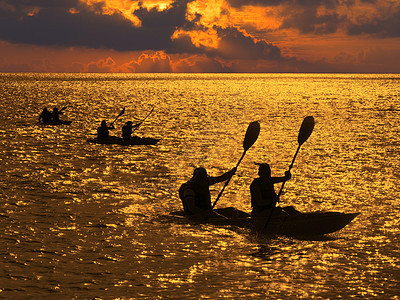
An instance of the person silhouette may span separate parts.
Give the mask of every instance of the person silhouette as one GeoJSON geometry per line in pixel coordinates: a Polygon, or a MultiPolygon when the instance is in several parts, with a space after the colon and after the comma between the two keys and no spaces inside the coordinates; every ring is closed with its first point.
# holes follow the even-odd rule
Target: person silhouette
{"type": "Polygon", "coordinates": [[[47,108],[48,107],[44,107],[40,115],[39,114],[39,118],[38,122],[42,121],[43,123],[47,123],[51,122],[52,118],[52,114],[51,113],[47,108]]]}
{"type": "Polygon", "coordinates": [[[132,121],[127,121],[122,128],[122,138],[125,140],[129,140],[132,138],[132,134],[134,131],[134,130],[140,126],[142,122],[140,122],[134,125],[132,121]]]}
{"type": "Polygon", "coordinates": [[[236,167],[225,173],[219,176],[215,177],[208,175],[206,169],[202,167],[197,167],[194,171],[191,179],[185,183],[182,184],[179,189],[179,196],[182,201],[183,206],[185,215],[200,215],[206,217],[215,215],[212,210],[211,197],[209,187],[214,184],[228,180],[236,171],[236,167]]]}
{"type": "Polygon", "coordinates": [[[60,113],[57,107],[54,107],[51,115],[53,123],[54,122],[58,122],[60,121],[59,116],[60,113]]]}
{"type": "MultiPolygon", "coordinates": [[[[267,213],[276,206],[278,200],[278,196],[275,191],[274,184],[284,182],[291,179],[291,175],[290,171],[285,171],[285,176],[281,177],[272,177],[270,165],[266,163],[260,163],[258,173],[259,177],[253,180],[250,186],[251,200],[252,212],[252,216],[254,216],[267,213]]],[[[279,212],[279,209],[276,211],[279,212]]]]}
{"type": "Polygon", "coordinates": [[[105,120],[104,119],[101,123],[101,126],[97,128],[97,138],[100,139],[107,139],[109,136],[109,129],[114,129],[114,127],[112,126],[107,126],[107,124],[105,120]]]}

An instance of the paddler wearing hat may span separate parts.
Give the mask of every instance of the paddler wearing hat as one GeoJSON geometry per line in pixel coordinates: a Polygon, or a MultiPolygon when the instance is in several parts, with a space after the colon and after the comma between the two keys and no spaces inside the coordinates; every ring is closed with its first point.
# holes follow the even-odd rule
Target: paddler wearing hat
{"type": "MultiPolygon", "coordinates": [[[[264,218],[276,205],[278,201],[278,196],[275,191],[274,184],[284,182],[291,179],[291,175],[290,171],[286,171],[284,176],[280,177],[275,177],[271,176],[271,169],[269,164],[265,163],[256,163],[259,167],[258,173],[259,177],[253,180],[250,186],[251,199],[252,213],[252,217],[260,217],[264,218]]],[[[276,209],[273,213],[282,213],[282,209],[276,209]]],[[[289,211],[296,210],[292,207],[288,208],[289,211]]],[[[287,209],[285,206],[285,210],[287,213],[287,209]]]]}

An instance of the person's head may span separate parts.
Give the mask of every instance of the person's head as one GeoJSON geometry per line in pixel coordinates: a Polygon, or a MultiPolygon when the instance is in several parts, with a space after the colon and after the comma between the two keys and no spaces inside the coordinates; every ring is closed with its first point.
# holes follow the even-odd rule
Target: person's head
{"type": "Polygon", "coordinates": [[[193,180],[195,184],[200,185],[208,185],[208,177],[206,169],[202,167],[196,167],[193,174],[193,180]]]}
{"type": "Polygon", "coordinates": [[[58,112],[58,108],[54,107],[56,108],[53,108],[53,112],[58,112]]]}
{"type": "Polygon", "coordinates": [[[270,165],[266,163],[262,163],[258,164],[259,166],[258,175],[261,177],[269,177],[271,176],[271,172],[270,165]]]}
{"type": "Polygon", "coordinates": [[[106,121],[104,119],[101,123],[101,127],[107,127],[106,121]]]}
{"type": "Polygon", "coordinates": [[[127,123],[126,121],[126,126],[131,127],[132,127],[133,123],[132,121],[128,121],[127,123]]]}

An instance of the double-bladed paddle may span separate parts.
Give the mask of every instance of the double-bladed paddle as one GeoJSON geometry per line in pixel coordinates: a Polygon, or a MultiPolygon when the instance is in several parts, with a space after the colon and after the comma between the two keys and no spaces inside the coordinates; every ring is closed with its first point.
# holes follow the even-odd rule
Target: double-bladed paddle
{"type": "MultiPolygon", "coordinates": [[[[245,139],[244,137],[243,145],[244,151],[236,166],[236,168],[238,167],[245,155],[247,151],[256,141],[259,135],[260,131],[260,126],[259,122],[255,121],[250,123],[245,134],[245,139]]],[[[221,196],[225,188],[228,184],[233,175],[225,182],[225,183],[222,189],[218,195],[213,205],[212,206],[213,209],[221,196]]]]}
{"type": "MultiPolygon", "coordinates": [[[[292,161],[289,167],[289,171],[291,170],[294,164],[295,159],[299,151],[302,144],[309,138],[312,133],[315,124],[314,119],[312,116],[307,116],[303,121],[300,128],[298,136],[298,147],[296,151],[292,161]]],[[[265,222],[264,228],[267,228],[268,225],[272,216],[275,205],[274,205],[271,210],[266,223],[265,222]]],[[[277,196],[277,202],[279,202],[280,194],[281,196],[284,187],[285,181],[283,181],[283,182],[277,196]]]]}

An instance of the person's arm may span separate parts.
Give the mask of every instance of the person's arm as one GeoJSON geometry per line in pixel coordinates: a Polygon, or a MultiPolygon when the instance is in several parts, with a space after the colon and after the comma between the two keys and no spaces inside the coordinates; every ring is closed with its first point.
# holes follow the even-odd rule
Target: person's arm
{"type": "Polygon", "coordinates": [[[209,180],[210,184],[211,185],[228,180],[229,179],[234,175],[237,169],[236,166],[229,171],[219,176],[215,177],[209,176],[209,180]]]}
{"type": "Polygon", "coordinates": [[[273,177],[271,178],[273,183],[275,184],[276,183],[285,182],[290,179],[291,179],[291,175],[290,171],[286,171],[285,174],[285,176],[279,177],[273,177]]]}

